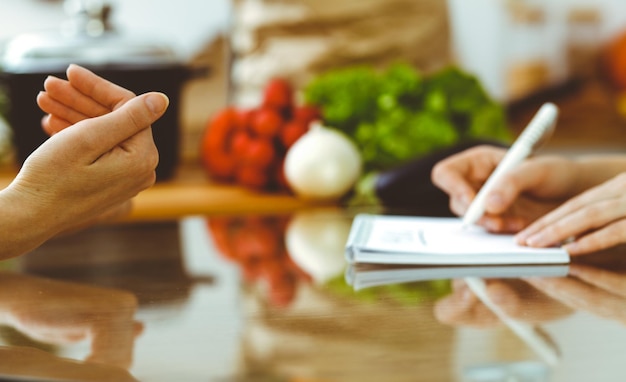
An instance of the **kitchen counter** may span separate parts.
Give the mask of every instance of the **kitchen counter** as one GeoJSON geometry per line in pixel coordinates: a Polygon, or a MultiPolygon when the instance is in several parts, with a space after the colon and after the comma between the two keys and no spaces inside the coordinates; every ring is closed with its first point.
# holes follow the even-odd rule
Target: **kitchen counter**
{"type": "Polygon", "coordinates": [[[349,268],[342,252],[353,215],[342,209],[313,210],[291,214],[190,217],[165,221],[99,227],[50,241],[22,258],[0,263],[0,380],[153,382],[240,381],[414,382],[509,381],[558,382],[623,381],[626,337],[623,283],[626,277],[623,249],[572,260],[577,272],[564,278],[566,272],[526,267],[491,271],[490,285],[507,297],[501,309],[531,328],[529,338],[518,336],[485,307],[459,289],[452,289],[445,269],[395,267],[375,270],[386,271],[386,278],[375,278],[380,285],[354,289],[373,267],[349,268]]]}

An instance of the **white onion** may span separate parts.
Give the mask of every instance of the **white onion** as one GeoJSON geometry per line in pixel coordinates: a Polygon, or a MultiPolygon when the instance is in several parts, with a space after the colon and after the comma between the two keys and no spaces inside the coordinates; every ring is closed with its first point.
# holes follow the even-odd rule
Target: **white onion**
{"type": "Polygon", "coordinates": [[[298,196],[309,199],[337,199],[346,194],[354,185],[361,174],[362,168],[362,162],[360,154],[355,144],[338,130],[324,127],[315,123],[308,132],[299,139],[294,144],[288,151],[285,158],[284,168],[286,180],[291,188],[298,196]]]}

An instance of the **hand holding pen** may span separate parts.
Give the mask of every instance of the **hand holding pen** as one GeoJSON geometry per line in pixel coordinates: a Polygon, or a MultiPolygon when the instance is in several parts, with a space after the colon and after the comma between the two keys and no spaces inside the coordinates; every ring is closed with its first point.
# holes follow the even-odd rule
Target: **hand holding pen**
{"type": "MultiPolygon", "coordinates": [[[[542,156],[524,160],[532,151],[529,147],[529,143],[536,142],[523,138],[523,134],[509,150],[491,146],[477,146],[447,158],[437,164],[433,170],[432,179],[435,184],[450,196],[450,211],[460,216],[466,215],[466,224],[479,224],[491,231],[505,233],[517,233],[533,221],[555,208],[576,192],[576,173],[570,169],[576,166],[573,161],[567,158],[554,156],[542,156]],[[467,211],[474,200],[472,211],[467,211]]],[[[555,105],[546,104],[531,122],[525,133],[540,126],[544,140],[550,134],[557,112],[555,105]]]]}
{"type": "Polygon", "coordinates": [[[468,226],[477,222],[480,217],[482,217],[486,209],[486,199],[494,188],[504,177],[509,172],[522,163],[532,153],[534,149],[549,137],[554,128],[558,114],[558,109],[554,104],[546,103],[540,109],[535,116],[517,139],[503,157],[485,183],[476,195],[463,217],[463,225],[468,226]]]}
{"type": "MultiPolygon", "coordinates": [[[[571,256],[586,254],[609,248],[626,242],[626,155],[601,153],[574,157],[541,155],[527,159],[498,176],[499,180],[488,187],[489,192],[481,203],[484,207],[484,214],[475,222],[490,231],[501,233],[516,233],[518,243],[534,247],[545,247],[566,243],[565,248],[571,256]]],[[[435,166],[432,173],[432,182],[449,195],[451,211],[460,216],[466,215],[470,205],[507,153],[504,149],[487,146],[478,146],[444,159],[435,166]]]]}

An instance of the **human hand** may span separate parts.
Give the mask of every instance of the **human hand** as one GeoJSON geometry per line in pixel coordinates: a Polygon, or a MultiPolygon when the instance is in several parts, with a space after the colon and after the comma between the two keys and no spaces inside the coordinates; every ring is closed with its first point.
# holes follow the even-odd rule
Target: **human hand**
{"type": "Polygon", "coordinates": [[[37,103],[44,112],[48,113],[42,121],[42,127],[50,136],[68,127],[85,119],[101,116],[117,109],[134,97],[134,93],[105,79],[78,65],[70,65],[66,71],[67,81],[50,75],[44,82],[44,90],[37,95],[37,103]]]}
{"type": "Polygon", "coordinates": [[[23,232],[25,226],[29,227],[28,238],[19,243],[7,243],[5,256],[14,256],[37,246],[58,233],[80,227],[121,206],[127,206],[128,201],[138,193],[154,184],[156,177],[155,171],[158,161],[158,152],[153,139],[150,125],[164,113],[168,103],[167,97],[160,93],[148,93],[132,99],[114,111],[102,116],[81,121],[53,135],[28,157],[13,182],[0,193],[7,209],[8,216],[21,217],[4,223],[3,228],[23,232]]]}
{"type": "Polygon", "coordinates": [[[47,343],[58,345],[73,343],[88,339],[91,344],[91,350],[85,361],[98,363],[128,369],[131,365],[135,339],[143,329],[143,325],[133,319],[137,309],[137,299],[133,294],[120,290],[54,280],[20,274],[2,273],[0,277],[0,311],[4,324],[10,325],[33,339],[47,343]]]}
{"type": "Polygon", "coordinates": [[[553,211],[539,219],[525,229],[516,236],[516,240],[521,244],[533,247],[543,247],[560,244],[571,238],[574,240],[564,246],[570,255],[577,255],[589,253],[612,247],[618,244],[626,242],[626,196],[623,191],[626,186],[626,172],[571,199],[553,211]]]}
{"type": "MultiPolygon", "coordinates": [[[[531,222],[553,209],[562,201],[570,196],[576,182],[576,163],[564,158],[548,156],[529,159],[503,176],[486,199],[486,212],[477,223],[494,232],[518,232],[531,222]]],[[[436,164],[431,175],[433,183],[449,195],[451,211],[460,216],[464,214],[479,190],[505,155],[506,149],[488,146],[477,146],[447,158],[436,164]]]]}
{"type": "MultiPolygon", "coordinates": [[[[66,71],[67,81],[50,75],[44,82],[44,90],[37,95],[37,102],[42,111],[48,113],[42,120],[42,128],[48,135],[52,135],[70,126],[88,118],[99,117],[119,108],[135,96],[133,92],[109,81],[80,66],[71,64],[66,71]]],[[[132,201],[129,200],[105,212],[83,225],[89,226],[99,222],[114,220],[128,214],[132,207],[132,201]]]]}

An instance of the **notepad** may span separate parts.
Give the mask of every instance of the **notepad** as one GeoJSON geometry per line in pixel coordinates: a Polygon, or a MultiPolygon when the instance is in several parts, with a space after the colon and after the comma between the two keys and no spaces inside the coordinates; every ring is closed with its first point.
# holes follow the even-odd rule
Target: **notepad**
{"type": "Polygon", "coordinates": [[[435,266],[429,265],[423,266],[411,265],[407,266],[362,264],[350,264],[344,274],[346,282],[356,290],[383,285],[419,282],[423,281],[457,279],[470,277],[506,279],[528,277],[562,277],[567,276],[569,269],[569,264],[544,264],[522,265],[459,265],[435,266]]]}
{"type": "Polygon", "coordinates": [[[369,214],[359,214],[354,218],[345,249],[346,259],[351,263],[449,265],[546,264],[560,264],[569,263],[569,254],[562,247],[534,248],[518,245],[512,235],[490,233],[478,226],[463,228],[461,218],[449,218],[383,215],[369,214]]]}

